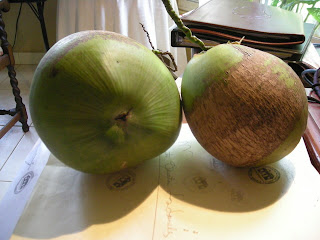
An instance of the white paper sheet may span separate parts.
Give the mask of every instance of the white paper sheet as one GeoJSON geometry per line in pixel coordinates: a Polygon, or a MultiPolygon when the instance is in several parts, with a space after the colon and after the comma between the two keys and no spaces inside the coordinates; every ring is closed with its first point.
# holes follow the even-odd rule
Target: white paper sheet
{"type": "Polygon", "coordinates": [[[27,156],[21,167],[19,172],[17,176],[11,184],[9,188],[4,196],[1,200],[0,205],[0,240],[5,240],[9,239],[20,217],[36,183],[42,171],[46,165],[50,153],[44,144],[39,139],[33,148],[27,156]]]}
{"type": "Polygon", "coordinates": [[[31,198],[16,227],[11,239],[96,239],[137,239],[141,240],[179,239],[220,239],[243,239],[248,240],[255,239],[308,240],[319,239],[320,233],[320,177],[310,163],[306,149],[302,140],[292,153],[277,163],[258,168],[237,168],[231,167],[213,158],[197,143],[186,124],[183,124],[180,136],[176,142],[167,152],[132,169],[119,173],[101,176],[96,176],[82,173],[66,167],[51,155],[31,198]]]}

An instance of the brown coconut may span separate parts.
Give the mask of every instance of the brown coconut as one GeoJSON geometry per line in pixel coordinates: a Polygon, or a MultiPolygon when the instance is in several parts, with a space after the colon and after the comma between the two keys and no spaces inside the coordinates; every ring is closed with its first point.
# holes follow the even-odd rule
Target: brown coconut
{"type": "Polygon", "coordinates": [[[282,60],[268,53],[244,46],[232,44],[222,44],[195,56],[188,64],[183,76],[181,91],[182,91],[182,102],[187,121],[194,135],[201,145],[214,157],[233,166],[245,166],[260,165],[277,161],[281,159],[291,152],[299,142],[306,127],[308,111],[307,99],[303,85],[294,71],[282,60]]]}

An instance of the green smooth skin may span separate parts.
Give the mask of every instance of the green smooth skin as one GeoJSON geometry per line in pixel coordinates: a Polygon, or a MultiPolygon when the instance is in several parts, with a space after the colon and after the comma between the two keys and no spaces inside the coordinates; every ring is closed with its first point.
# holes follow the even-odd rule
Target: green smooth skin
{"type": "Polygon", "coordinates": [[[185,112],[191,112],[194,104],[197,97],[201,97],[206,88],[211,85],[215,81],[223,81],[224,76],[231,67],[237,64],[242,61],[243,57],[242,53],[235,49],[231,48],[227,45],[219,45],[203,53],[198,54],[193,57],[188,64],[184,73],[182,82],[181,91],[183,102],[183,107],[185,112]],[[204,80],[199,80],[197,79],[206,79],[204,80]],[[226,52],[226,47],[228,49],[226,52]],[[198,75],[201,73],[201,76],[198,75]],[[214,57],[210,57],[213,55],[214,57]]]}
{"type": "MultiPolygon", "coordinates": [[[[289,88],[293,87],[294,83],[295,83],[294,79],[291,78],[289,73],[286,70],[285,72],[285,68],[280,65],[278,66],[273,68],[273,72],[274,74],[278,74],[279,76],[279,80],[285,82],[287,87],[289,88]]],[[[282,62],[280,63],[285,64],[284,62],[282,63],[282,62]]]]}
{"type": "Polygon", "coordinates": [[[40,63],[36,70],[30,93],[30,111],[37,132],[50,151],[60,160],[71,167],[84,172],[104,174],[117,171],[140,163],[157,156],[169,148],[174,142],[179,134],[181,123],[181,110],[179,94],[175,82],[167,68],[151,51],[135,41],[114,33],[97,31],[75,33],[60,41],[52,47],[40,63]],[[128,112],[127,121],[115,120],[118,116],[128,112]]]}

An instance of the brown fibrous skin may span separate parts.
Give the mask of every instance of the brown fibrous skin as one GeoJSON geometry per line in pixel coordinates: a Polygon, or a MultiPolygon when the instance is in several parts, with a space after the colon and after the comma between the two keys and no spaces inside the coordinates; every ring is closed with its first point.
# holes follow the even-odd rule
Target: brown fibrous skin
{"type": "Polygon", "coordinates": [[[233,166],[247,166],[256,165],[262,162],[277,150],[277,156],[267,160],[273,162],[279,160],[292,151],[299,141],[306,127],[307,113],[307,100],[304,88],[299,78],[295,73],[286,63],[279,59],[263,52],[241,46],[234,45],[231,47],[235,48],[243,54],[243,58],[241,62],[233,66],[225,72],[223,81],[213,81],[206,89],[201,96],[194,101],[192,111],[185,112],[186,118],[194,135],[201,145],[214,157],[233,166]]]}

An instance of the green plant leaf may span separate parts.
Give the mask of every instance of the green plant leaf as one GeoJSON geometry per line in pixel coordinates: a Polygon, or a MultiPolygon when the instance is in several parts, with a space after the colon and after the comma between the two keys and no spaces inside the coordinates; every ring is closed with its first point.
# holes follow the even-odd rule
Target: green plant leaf
{"type": "Polygon", "coordinates": [[[314,17],[316,21],[318,21],[319,24],[320,22],[320,8],[307,8],[308,11],[310,15],[314,17]]]}
{"type": "Polygon", "coordinates": [[[299,0],[294,2],[299,3],[301,3],[310,5],[314,4],[320,0],[299,0]]]}
{"type": "MultiPolygon", "coordinates": [[[[318,0],[288,0],[286,0],[281,1],[280,7],[284,9],[291,10],[297,5],[300,4],[314,5],[313,6],[318,2],[320,1],[318,0]]],[[[273,0],[275,1],[277,0],[273,0]]]]}
{"type": "Polygon", "coordinates": [[[282,0],[280,6],[280,8],[286,9],[292,5],[292,3],[295,3],[297,1],[295,0],[282,0]]]}

